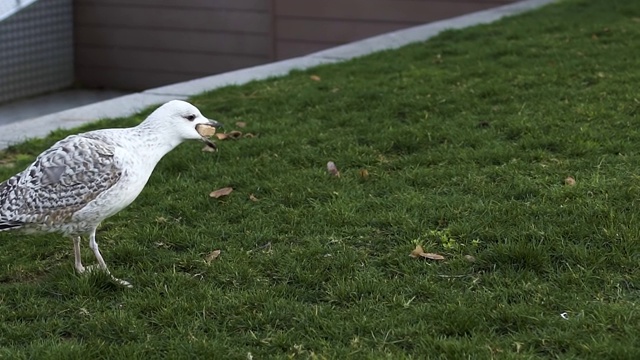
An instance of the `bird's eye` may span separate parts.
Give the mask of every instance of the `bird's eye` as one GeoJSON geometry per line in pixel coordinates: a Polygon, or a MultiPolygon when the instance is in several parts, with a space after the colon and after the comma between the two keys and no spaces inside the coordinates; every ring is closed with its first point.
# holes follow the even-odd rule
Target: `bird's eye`
{"type": "Polygon", "coordinates": [[[185,118],[190,121],[196,120],[194,119],[197,117],[193,114],[189,114],[191,115],[186,115],[185,118]]]}

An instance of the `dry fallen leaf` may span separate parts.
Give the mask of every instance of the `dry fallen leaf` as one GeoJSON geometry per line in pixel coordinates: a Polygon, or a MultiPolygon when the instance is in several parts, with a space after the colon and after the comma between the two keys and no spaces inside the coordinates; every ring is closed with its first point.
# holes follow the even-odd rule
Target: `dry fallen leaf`
{"type": "Polygon", "coordinates": [[[240,128],[242,128],[246,127],[247,124],[245,123],[247,122],[239,121],[235,123],[236,126],[240,128]]]}
{"type": "Polygon", "coordinates": [[[421,245],[416,245],[416,248],[411,252],[409,256],[413,258],[416,258],[420,256],[420,254],[424,253],[424,251],[421,245]]]}
{"type": "Polygon", "coordinates": [[[249,197],[250,200],[254,202],[255,202],[259,201],[258,197],[257,199],[253,194],[250,194],[249,197]]]}
{"type": "Polygon", "coordinates": [[[311,80],[316,81],[321,81],[321,78],[319,76],[315,75],[311,75],[310,78],[311,80]]]}
{"type": "Polygon", "coordinates": [[[565,184],[569,186],[573,186],[576,185],[576,181],[573,177],[569,176],[564,180],[565,184]]]}
{"type": "Polygon", "coordinates": [[[434,253],[425,253],[421,245],[416,245],[416,248],[411,252],[409,256],[413,258],[418,258],[420,257],[433,260],[442,260],[446,259],[442,255],[434,253]]]}
{"type": "Polygon", "coordinates": [[[252,133],[246,133],[242,136],[245,138],[253,138],[256,136],[252,133]]]}
{"type": "Polygon", "coordinates": [[[214,191],[209,194],[210,197],[214,198],[218,198],[229,195],[233,190],[233,188],[231,187],[225,187],[214,191]]]}
{"type": "Polygon", "coordinates": [[[446,259],[442,255],[434,253],[423,253],[419,256],[429,259],[434,260],[442,260],[446,259]]]}
{"type": "Polygon", "coordinates": [[[232,139],[234,140],[238,139],[242,137],[242,132],[235,130],[234,130],[227,133],[216,133],[215,135],[219,141],[220,140],[232,139]]]}
{"type": "Polygon", "coordinates": [[[368,179],[369,175],[369,174],[368,170],[364,169],[360,169],[360,171],[359,173],[361,178],[365,180],[368,179]]]}
{"type": "Polygon", "coordinates": [[[210,263],[218,258],[221,252],[221,250],[214,250],[205,257],[205,261],[207,264],[211,264],[210,263]]]}
{"type": "Polygon", "coordinates": [[[202,152],[217,152],[217,149],[208,145],[206,145],[202,148],[202,152]]]}
{"type": "Polygon", "coordinates": [[[333,161],[329,161],[327,164],[327,170],[331,176],[340,177],[340,173],[337,168],[334,162],[333,161]]]}

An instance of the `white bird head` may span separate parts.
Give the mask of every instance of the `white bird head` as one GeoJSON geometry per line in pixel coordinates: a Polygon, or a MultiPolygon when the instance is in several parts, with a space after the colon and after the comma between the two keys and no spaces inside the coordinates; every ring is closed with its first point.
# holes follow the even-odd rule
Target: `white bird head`
{"type": "Polygon", "coordinates": [[[222,124],[214,120],[209,119],[203,116],[197,107],[187,102],[179,100],[173,100],[164,104],[151,113],[147,119],[143,122],[144,125],[155,128],[160,127],[166,130],[168,129],[173,135],[177,135],[182,140],[199,139],[205,142],[206,144],[215,148],[215,144],[207,138],[214,134],[216,129],[223,126],[222,124]]]}

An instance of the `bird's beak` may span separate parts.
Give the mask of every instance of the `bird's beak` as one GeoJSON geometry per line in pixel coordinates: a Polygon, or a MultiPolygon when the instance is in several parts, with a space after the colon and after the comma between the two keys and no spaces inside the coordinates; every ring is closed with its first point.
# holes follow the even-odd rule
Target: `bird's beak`
{"type": "Polygon", "coordinates": [[[217,150],[217,145],[208,138],[214,135],[217,129],[223,127],[222,124],[214,120],[209,119],[209,123],[201,123],[196,125],[196,130],[200,135],[202,137],[202,141],[208,146],[213,148],[217,150]]]}
{"type": "Polygon", "coordinates": [[[223,127],[223,124],[214,120],[210,119],[209,120],[209,125],[217,129],[223,127]]]}

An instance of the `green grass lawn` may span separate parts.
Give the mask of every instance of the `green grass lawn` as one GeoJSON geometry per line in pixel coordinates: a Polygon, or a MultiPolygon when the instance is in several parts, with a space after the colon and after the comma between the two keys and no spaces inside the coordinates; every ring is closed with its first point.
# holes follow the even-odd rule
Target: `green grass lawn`
{"type": "MultiPolygon", "coordinates": [[[[567,1],[490,25],[445,33],[429,41],[343,63],[204,94],[191,100],[205,115],[226,123],[229,132],[239,120],[257,137],[220,142],[218,154],[201,152],[202,143],[185,143],[162,160],[141,196],[127,209],[104,222],[97,235],[105,260],[115,275],[133,282],[133,290],[116,285],[105,274],[76,275],[73,266],[72,241],[57,235],[0,234],[0,358],[96,359],[101,358],[366,358],[551,358],[640,359],[640,313],[635,309],[640,299],[640,175],[640,92],[640,2],[616,0],[567,1]],[[417,244],[446,258],[440,262],[408,257],[417,244]],[[235,188],[229,196],[213,200],[208,193],[225,185],[235,188]],[[342,174],[338,179],[326,173],[326,162],[334,161],[342,174]],[[221,256],[207,265],[205,256],[219,248],[221,256]],[[575,178],[575,187],[564,183],[568,176],[575,178]]],[[[1,180],[23,169],[45,148],[75,130],[14,146],[2,155],[1,180]]],[[[150,112],[119,121],[104,121],[81,130],[137,124],[150,112]]],[[[85,266],[96,261],[84,243],[85,266]]]]}

